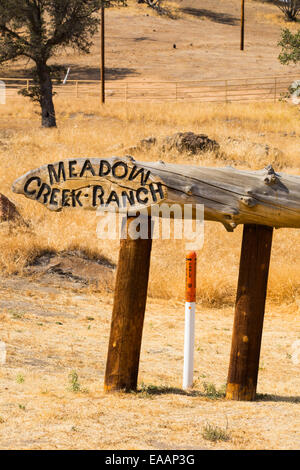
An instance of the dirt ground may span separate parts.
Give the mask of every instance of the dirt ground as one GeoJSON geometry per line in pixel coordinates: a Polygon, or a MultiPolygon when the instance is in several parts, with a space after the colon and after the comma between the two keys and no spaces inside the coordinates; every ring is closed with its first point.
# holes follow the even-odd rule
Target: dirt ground
{"type": "Polygon", "coordinates": [[[193,391],[188,394],[182,390],[184,304],[177,302],[149,299],[146,315],[140,367],[139,392],[130,394],[104,394],[103,385],[112,303],[112,295],[102,296],[75,282],[55,277],[29,281],[18,278],[0,278],[0,336],[7,346],[7,363],[0,368],[1,385],[0,396],[0,449],[254,449],[298,449],[300,445],[299,429],[300,425],[299,367],[291,361],[292,344],[300,335],[298,314],[291,314],[286,306],[268,309],[266,315],[259,375],[258,400],[252,403],[226,401],[220,391],[226,381],[233,317],[232,308],[216,309],[198,308],[196,323],[195,384],[193,391]],[[208,424],[219,427],[227,433],[228,441],[211,442],[203,437],[203,429],[208,424]],[[79,391],[71,387],[70,375],[74,372],[78,374],[79,391]]]}

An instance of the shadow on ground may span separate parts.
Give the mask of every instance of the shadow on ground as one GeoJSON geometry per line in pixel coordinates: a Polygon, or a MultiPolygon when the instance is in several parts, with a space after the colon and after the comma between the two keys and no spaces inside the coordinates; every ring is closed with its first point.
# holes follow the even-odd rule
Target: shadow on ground
{"type": "Polygon", "coordinates": [[[147,385],[149,386],[143,385],[135,393],[142,396],[146,396],[172,394],[185,396],[196,397],[208,398],[215,399],[223,398],[223,396],[217,394],[213,396],[204,391],[202,392],[198,390],[185,390],[180,388],[174,387],[163,386],[147,385]]]}
{"type": "MultiPolygon", "coordinates": [[[[69,80],[100,80],[100,67],[92,67],[80,66],[73,64],[69,64],[70,70],[69,80]]],[[[105,70],[106,80],[117,80],[126,78],[129,76],[139,76],[135,69],[129,68],[106,68],[105,70]]]]}
{"type": "Polygon", "coordinates": [[[269,394],[257,394],[256,402],[257,401],[276,402],[296,403],[300,403],[300,396],[285,396],[269,394]]]}
{"type": "MultiPolygon", "coordinates": [[[[79,66],[75,64],[69,64],[64,66],[65,70],[61,72],[61,79],[63,79],[66,71],[69,66],[70,68],[69,80],[100,80],[100,65],[97,67],[79,66]]],[[[115,80],[124,79],[130,76],[138,76],[139,74],[135,69],[131,68],[106,68],[106,80],[115,80]]],[[[8,68],[0,67],[0,74],[1,78],[20,78],[24,79],[32,77],[32,68],[20,70],[12,68],[8,68]]],[[[138,38],[135,40],[144,40],[138,38]]]]}
{"type": "MultiPolygon", "coordinates": [[[[156,395],[156,396],[168,394],[182,395],[184,396],[197,397],[208,398],[213,400],[220,399],[225,399],[225,393],[220,392],[217,391],[213,394],[206,391],[202,392],[198,390],[184,390],[180,388],[164,386],[147,385],[143,385],[138,389],[136,393],[145,396],[156,395]]],[[[257,394],[256,402],[277,402],[296,403],[294,404],[300,403],[300,396],[285,396],[269,394],[257,394]]]]}
{"type": "Polygon", "coordinates": [[[231,15],[224,13],[213,12],[209,10],[189,7],[186,7],[181,9],[182,12],[191,15],[191,16],[200,17],[206,18],[215,22],[218,23],[235,26],[238,22],[238,19],[234,17],[231,15]]]}

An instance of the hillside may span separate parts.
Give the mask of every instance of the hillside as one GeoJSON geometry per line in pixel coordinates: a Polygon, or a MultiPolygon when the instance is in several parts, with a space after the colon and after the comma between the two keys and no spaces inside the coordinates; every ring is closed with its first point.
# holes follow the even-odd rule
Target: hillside
{"type": "MultiPolygon", "coordinates": [[[[128,8],[112,8],[106,12],[106,62],[108,79],[137,81],[144,80],[189,80],[259,77],[295,72],[295,67],[281,66],[277,59],[279,51],[277,45],[282,27],[296,28],[298,26],[286,23],[279,9],[267,2],[250,0],[246,2],[245,52],[239,51],[240,29],[240,2],[231,0],[178,0],[174,2],[163,2],[176,19],[172,19],[166,15],[160,16],[144,4],[138,5],[135,0],[129,0],[128,8]]],[[[100,49],[100,34],[94,37],[94,45],[89,56],[80,56],[69,50],[60,54],[54,61],[71,68],[70,79],[99,79],[100,49]]],[[[1,67],[0,72],[1,76],[27,76],[26,69],[30,64],[22,62],[17,65],[1,67]]]]}

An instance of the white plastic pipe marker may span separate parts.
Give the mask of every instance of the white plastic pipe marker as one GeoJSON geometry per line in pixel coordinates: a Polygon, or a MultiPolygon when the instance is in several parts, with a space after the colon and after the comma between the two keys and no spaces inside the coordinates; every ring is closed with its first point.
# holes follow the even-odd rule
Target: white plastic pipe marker
{"type": "Polygon", "coordinates": [[[191,388],[193,385],[194,357],[195,329],[195,316],[196,294],[196,263],[197,257],[195,252],[189,252],[186,258],[186,291],[185,314],[185,324],[184,347],[184,357],[183,380],[183,389],[191,388]]]}

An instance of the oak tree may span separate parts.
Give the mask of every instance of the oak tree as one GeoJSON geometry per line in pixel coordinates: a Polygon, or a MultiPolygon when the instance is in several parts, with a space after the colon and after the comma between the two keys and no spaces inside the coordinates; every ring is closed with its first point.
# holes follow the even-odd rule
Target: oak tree
{"type": "Polygon", "coordinates": [[[281,39],[278,45],[281,46],[281,51],[279,55],[279,60],[283,65],[287,65],[291,63],[296,64],[300,61],[300,30],[294,33],[293,33],[287,28],[282,31],[281,35],[281,39]]]}
{"type": "Polygon", "coordinates": [[[65,47],[71,47],[82,53],[89,53],[92,44],[92,38],[98,29],[99,21],[98,12],[102,5],[106,7],[118,4],[125,4],[125,0],[0,0],[0,65],[23,57],[33,63],[32,73],[33,85],[27,90],[23,90],[23,93],[39,103],[41,108],[42,122],[42,127],[56,127],[55,111],[53,101],[53,79],[57,77],[58,67],[49,64],[49,60],[54,57],[65,47]]]}

